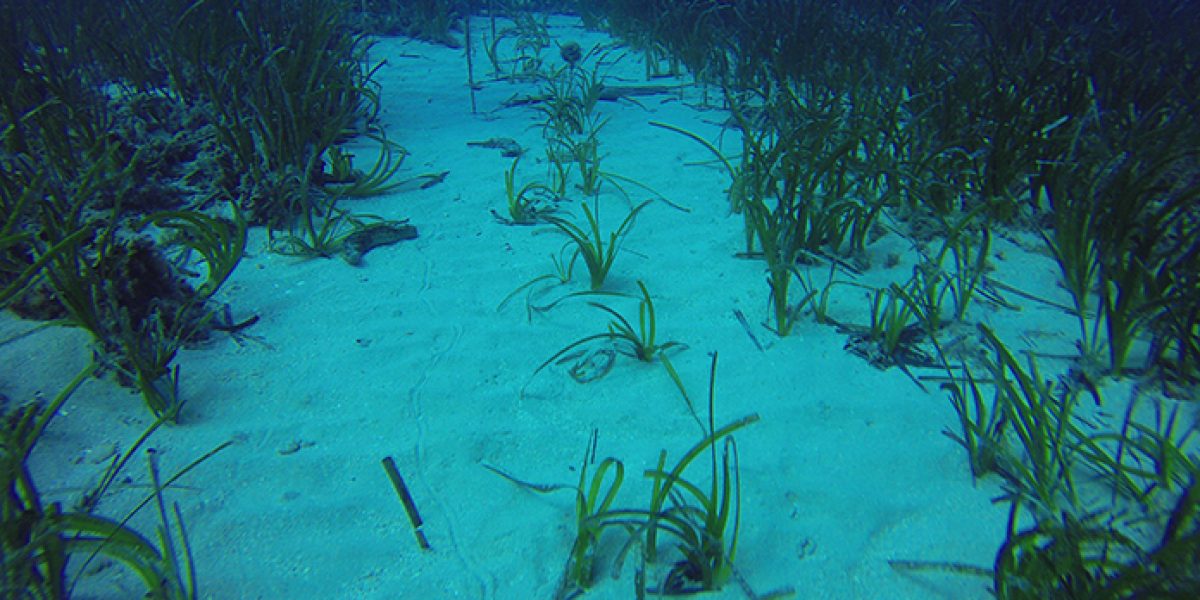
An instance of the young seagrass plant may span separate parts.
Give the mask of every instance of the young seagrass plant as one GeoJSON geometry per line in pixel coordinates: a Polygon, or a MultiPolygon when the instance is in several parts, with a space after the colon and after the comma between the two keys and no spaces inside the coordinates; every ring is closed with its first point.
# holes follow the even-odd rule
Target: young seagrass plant
{"type": "MultiPolygon", "coordinates": [[[[687,450],[673,466],[668,467],[666,450],[661,452],[655,467],[643,472],[652,483],[649,507],[624,508],[612,506],[624,476],[624,465],[613,457],[603,460],[589,478],[589,456],[594,456],[594,437],[581,469],[578,485],[542,485],[523,481],[496,467],[483,466],[523,488],[543,494],[567,488],[576,492],[576,536],[556,598],[574,598],[594,582],[595,549],[601,534],[611,528],[619,528],[629,536],[613,563],[614,578],[631,550],[638,549],[640,561],[634,580],[636,598],[643,598],[647,592],[660,595],[684,595],[720,589],[736,576],[745,590],[749,587],[736,573],[734,563],[737,557],[741,512],[741,485],[737,449],[732,434],[761,419],[757,414],[750,414],[719,428],[715,428],[715,372],[717,355],[713,352],[710,370],[707,423],[701,423],[703,438],[687,450]],[[666,535],[675,541],[679,559],[667,567],[660,584],[654,587],[646,586],[646,565],[656,563],[659,553],[659,535],[666,535]],[[709,456],[708,482],[700,483],[685,476],[692,464],[705,455],[709,456]]],[[[792,596],[791,590],[782,590],[764,595],[750,595],[757,598],[783,598],[792,596]]]]}
{"type": "Polygon", "coordinates": [[[573,491],[575,495],[575,517],[576,535],[564,566],[562,577],[555,595],[556,599],[573,598],[592,586],[596,577],[596,554],[601,535],[612,524],[608,522],[611,507],[624,480],[624,465],[620,460],[610,457],[601,461],[589,478],[589,465],[594,464],[594,452],[596,441],[596,431],[594,430],[579,467],[579,477],[577,485],[556,484],[540,484],[524,481],[496,467],[484,463],[484,467],[524,489],[543,494],[563,490],[573,491]]]}
{"type": "MultiPolygon", "coordinates": [[[[668,351],[687,348],[684,344],[676,341],[659,342],[657,334],[657,318],[653,301],[644,283],[639,280],[638,285],[641,295],[638,310],[638,319],[636,328],[627,318],[609,306],[595,302],[588,302],[592,306],[603,311],[612,317],[605,332],[586,336],[568,344],[538,366],[531,376],[531,380],[548,366],[577,348],[596,341],[609,341],[617,344],[617,350],[642,362],[649,363],[657,359],[662,363],[669,376],[690,406],[690,401],[679,376],[669,358],[668,351]]],[[[607,295],[621,296],[621,294],[612,293],[607,295]]]]}
{"type": "Polygon", "coordinates": [[[394,176],[403,165],[409,151],[389,140],[380,133],[368,133],[366,137],[379,145],[380,155],[370,170],[365,172],[353,167],[353,155],[332,144],[326,151],[329,171],[321,176],[321,184],[337,198],[359,198],[386,194],[395,190],[409,182],[402,180],[393,180],[394,176]]]}
{"type": "Polygon", "coordinates": [[[527,320],[532,320],[533,313],[549,309],[554,303],[548,306],[539,307],[532,304],[535,296],[553,287],[569,284],[573,277],[575,263],[578,259],[579,253],[571,248],[572,242],[568,241],[562,246],[557,254],[550,253],[550,257],[554,267],[554,271],[550,273],[544,273],[527,281],[508,294],[497,306],[497,312],[501,311],[519,294],[523,291],[527,291],[525,301],[527,320]],[[543,283],[547,284],[540,287],[534,287],[543,283]]]}
{"type": "Polygon", "coordinates": [[[543,216],[553,213],[556,209],[550,202],[559,197],[548,184],[536,181],[530,181],[521,186],[517,185],[516,172],[520,159],[518,155],[504,174],[507,216],[500,215],[497,211],[492,211],[497,220],[503,223],[513,225],[534,225],[544,222],[543,216]]]}
{"type": "Polygon", "coordinates": [[[626,216],[616,229],[608,234],[607,239],[601,234],[599,219],[599,204],[597,199],[594,209],[583,203],[582,207],[586,224],[582,226],[557,215],[546,215],[542,218],[563,233],[576,245],[576,252],[584,261],[589,273],[591,290],[596,291],[601,289],[614,263],[622,241],[628,234],[638,213],[653,201],[648,200],[634,207],[626,216]]]}
{"type": "Polygon", "coordinates": [[[656,467],[645,471],[644,475],[653,481],[650,504],[644,514],[646,518],[644,547],[647,561],[653,563],[657,558],[657,538],[659,533],[666,533],[676,539],[682,558],[673,565],[658,593],[665,594],[684,594],[721,589],[733,576],[739,541],[741,491],[737,447],[731,434],[759,420],[757,413],[748,415],[719,428],[715,428],[715,372],[718,354],[712,353],[708,399],[709,411],[705,436],[682,455],[672,468],[667,469],[667,451],[660,452],[656,467]],[[708,489],[684,477],[684,473],[695,460],[706,453],[710,456],[708,489]],[[723,445],[719,454],[717,445],[723,445]]]}

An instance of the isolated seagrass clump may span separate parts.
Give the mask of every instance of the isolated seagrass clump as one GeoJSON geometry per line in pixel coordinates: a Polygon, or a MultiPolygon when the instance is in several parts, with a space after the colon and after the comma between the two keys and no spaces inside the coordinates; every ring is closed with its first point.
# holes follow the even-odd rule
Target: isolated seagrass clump
{"type": "Polygon", "coordinates": [[[741,520],[741,472],[737,447],[733,434],[761,419],[755,412],[717,428],[715,417],[715,377],[717,354],[711,354],[707,420],[694,413],[703,437],[684,452],[673,465],[667,462],[668,450],[662,450],[653,466],[642,472],[651,485],[648,505],[625,507],[614,504],[625,479],[624,463],[612,456],[596,463],[596,431],[592,433],[581,464],[577,484],[542,484],[525,481],[494,465],[483,466],[520,487],[537,493],[571,492],[575,494],[576,535],[564,565],[555,598],[575,598],[597,582],[605,540],[620,542],[609,569],[617,577],[628,559],[634,560],[634,597],[643,598],[648,593],[666,596],[681,596],[722,589],[734,579],[753,598],[790,598],[795,593],[789,588],[757,596],[736,568],[741,520]],[[670,551],[662,553],[661,541],[670,541],[670,551]]]}

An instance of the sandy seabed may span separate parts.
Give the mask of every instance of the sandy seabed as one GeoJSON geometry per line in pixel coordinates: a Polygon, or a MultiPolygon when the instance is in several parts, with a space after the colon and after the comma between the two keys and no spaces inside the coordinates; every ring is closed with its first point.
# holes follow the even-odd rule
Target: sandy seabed
{"type": "MultiPolygon", "coordinates": [[[[503,175],[512,160],[466,142],[509,136],[528,149],[517,171],[522,182],[547,177],[539,113],[529,107],[501,107],[513,95],[537,93],[537,84],[484,79],[471,114],[463,52],[401,39],[382,39],[375,47],[387,134],[411,152],[400,177],[450,171],[441,185],[345,203],[356,212],[412,220],[420,238],[372,251],[357,269],[337,259],[301,261],[267,252],[264,232],[252,231],[249,253],[217,299],[232,305],[235,317],[260,316],[244,340],[222,337],[181,353],[183,421],[150,439],[168,473],[230,438],[234,444],[183,479],[169,497],[179,503],[190,534],[203,597],[220,599],[341,598],[551,598],[575,533],[573,494],[532,494],[482,467],[492,464],[530,482],[574,484],[591,432],[598,432],[597,457],[618,457],[628,469],[616,506],[646,507],[652,482],[642,476],[666,449],[670,464],[700,438],[701,432],[663,367],[619,355],[610,374],[579,385],[557,364],[532,377],[538,365],[573,340],[604,331],[610,317],[578,298],[528,320],[521,298],[499,311],[500,300],[529,279],[549,272],[564,239],[550,228],[503,226],[489,211],[504,211],[503,175]],[[421,551],[379,460],[392,455],[421,510],[432,551],[421,551]]],[[[900,369],[879,370],[844,350],[845,336],[806,318],[783,340],[769,331],[763,263],[734,257],[743,245],[741,216],[728,214],[727,176],[701,145],[648,123],[661,120],[693,131],[737,154],[737,132],[721,129],[728,114],[702,105],[702,90],[687,86],[681,92],[601,104],[597,111],[611,119],[600,134],[604,169],[646,183],[686,211],[656,201],[640,213],[605,288],[634,295],[643,280],[657,308],[659,337],[687,345],[671,357],[692,397],[705,405],[711,353],[717,351],[716,424],[757,412],[761,420],[737,433],[742,495],[738,571],[757,593],[793,587],[801,598],[964,599],[989,597],[986,580],[949,574],[898,572],[888,560],[943,560],[989,566],[1004,535],[1006,510],[990,501],[1000,492],[994,481],[971,482],[964,450],[941,433],[958,427],[951,403],[934,382],[923,392],[900,369]],[[760,351],[734,312],[745,314],[760,351]]],[[[92,380],[70,400],[35,451],[31,467],[48,497],[70,501],[97,478],[114,451],[123,450],[152,421],[137,395],[106,380],[92,380]]],[[[53,395],[89,358],[86,336],[77,330],[43,329],[0,348],[0,390],[13,398],[53,395]]],[[[1073,320],[1057,311],[1030,302],[1017,312],[977,301],[968,317],[991,325],[1012,348],[1070,349],[1073,320]]],[[[1069,303],[1035,237],[998,236],[993,245],[994,276],[1044,297],[1069,303]]],[[[868,247],[872,268],[858,280],[871,286],[906,280],[918,256],[906,240],[889,233],[868,247]]],[[[600,543],[600,576],[586,598],[632,598],[632,560],[615,580],[608,575],[624,537],[613,530],[600,543]]],[[[88,598],[138,598],[140,585],[114,567],[96,564],[76,594],[88,598]]],[[[100,505],[104,514],[119,515],[146,495],[144,463],[135,459],[125,474],[131,479],[100,505]]],[[[863,290],[843,285],[831,302],[834,316],[865,324],[870,306],[863,290]]],[[[611,84],[645,84],[640,56],[630,53],[605,72],[611,84]]],[[[556,41],[577,40],[586,48],[610,41],[562,17],[552,22],[556,41]]],[[[600,195],[603,229],[612,229],[632,204],[607,184],[600,195]]],[[[540,296],[548,300],[587,286],[581,263],[573,283],[540,296]]],[[[7,315],[0,320],[0,340],[32,327],[7,315]]],[[[618,311],[636,317],[636,300],[603,299],[618,311]]],[[[149,509],[132,522],[149,535],[158,521],[149,509]]],[[[745,598],[742,588],[731,584],[711,598],[745,598]]],[[[356,151],[359,167],[369,164],[373,151],[365,142],[356,151]]],[[[706,482],[707,461],[697,461],[688,477],[706,482]]],[[[484,78],[491,69],[478,51],[475,72],[484,78]]],[[[565,208],[578,218],[578,197],[565,208]]],[[[650,197],[634,187],[633,202],[650,197]]]]}

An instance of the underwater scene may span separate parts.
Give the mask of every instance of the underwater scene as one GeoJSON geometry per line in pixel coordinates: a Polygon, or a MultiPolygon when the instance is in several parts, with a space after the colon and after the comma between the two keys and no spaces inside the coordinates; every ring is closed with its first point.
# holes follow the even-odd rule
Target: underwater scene
{"type": "Polygon", "coordinates": [[[1200,599],[1200,3],[968,0],[0,0],[0,473],[0,599],[655,599],[1200,599]]]}

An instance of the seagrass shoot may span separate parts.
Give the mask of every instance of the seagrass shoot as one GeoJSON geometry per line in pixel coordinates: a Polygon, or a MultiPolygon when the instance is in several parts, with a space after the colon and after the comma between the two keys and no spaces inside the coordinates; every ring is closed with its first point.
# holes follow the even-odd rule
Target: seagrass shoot
{"type": "MultiPolygon", "coordinates": [[[[602,311],[611,317],[606,331],[582,337],[566,345],[540,364],[531,375],[530,382],[545,368],[569,355],[576,349],[598,341],[615,343],[616,351],[645,363],[657,361],[662,363],[669,376],[691,408],[689,398],[680,378],[669,358],[669,351],[686,349],[686,345],[676,341],[662,341],[658,339],[657,316],[652,298],[644,283],[639,280],[638,285],[640,293],[638,308],[637,326],[619,312],[607,305],[596,302],[588,302],[590,306],[602,311]]],[[[572,374],[581,383],[597,379],[613,366],[610,360],[606,368],[583,377],[572,374]]],[[[615,293],[607,295],[621,296],[615,293]]]]}
{"type": "MultiPolygon", "coordinates": [[[[598,130],[598,120],[595,111],[604,89],[603,76],[599,74],[599,64],[589,71],[574,63],[560,68],[554,74],[543,76],[540,99],[534,108],[544,115],[543,134],[546,139],[564,139],[598,130]]],[[[587,53],[589,57],[596,53],[596,47],[587,53]]]]}
{"type": "Polygon", "coordinates": [[[537,181],[530,181],[518,186],[517,179],[517,169],[520,159],[518,155],[504,174],[505,192],[507,216],[502,216],[493,210],[493,215],[502,223],[513,225],[532,225],[544,222],[542,216],[553,213],[556,209],[553,203],[559,196],[548,184],[537,181]]]}
{"type": "Polygon", "coordinates": [[[917,323],[917,314],[910,296],[895,284],[888,287],[875,290],[871,296],[869,338],[877,342],[884,357],[894,359],[898,356],[902,345],[912,343],[914,334],[914,327],[917,323]]]}
{"type": "Polygon", "coordinates": [[[633,202],[629,187],[635,187],[649,193],[653,199],[657,199],[682,212],[690,212],[690,210],[672,201],[651,186],[635,178],[602,168],[598,132],[609,119],[605,119],[590,125],[586,134],[549,139],[545,150],[549,164],[549,175],[551,182],[547,187],[558,198],[567,194],[567,185],[572,173],[578,173],[577,189],[586,196],[597,198],[600,194],[602,186],[606,183],[615,189],[625,200],[633,202]]]}
{"type": "Polygon", "coordinates": [[[1009,450],[1008,456],[1022,458],[1005,460],[1001,471],[1009,494],[1016,502],[1024,504],[1037,514],[1049,516],[1074,511],[1080,506],[1073,471],[1077,463],[1075,445],[1081,437],[1072,417],[1079,393],[1078,389],[1056,390],[1039,372],[1036,361],[1031,357],[1026,368],[1021,365],[1008,349],[988,327],[979,324],[979,329],[992,352],[986,363],[996,393],[994,410],[1001,411],[1021,452],[1009,450]]]}
{"type": "Polygon", "coordinates": [[[911,278],[900,288],[907,303],[916,311],[928,334],[933,337],[949,320],[959,323],[963,320],[973,298],[982,283],[989,267],[987,261],[991,240],[990,229],[985,225],[979,225],[977,233],[969,228],[978,216],[982,207],[978,207],[948,227],[939,252],[932,257],[917,249],[921,260],[914,266],[911,278]],[[953,267],[947,270],[948,259],[953,267]]]}
{"type": "Polygon", "coordinates": [[[558,301],[553,302],[547,305],[538,306],[534,304],[534,298],[546,291],[555,287],[569,284],[572,280],[575,266],[580,254],[573,246],[573,242],[567,241],[559,250],[557,254],[553,253],[549,255],[554,268],[552,272],[539,275],[527,281],[516,288],[505,297],[498,305],[496,311],[500,312],[515,298],[524,290],[527,320],[531,320],[534,312],[543,312],[553,307],[558,301]]]}
{"type": "Polygon", "coordinates": [[[589,273],[590,289],[594,291],[601,289],[614,263],[621,245],[632,227],[638,213],[653,201],[648,200],[634,207],[625,217],[615,230],[609,233],[606,240],[601,232],[599,220],[600,206],[598,199],[593,199],[593,209],[586,202],[581,204],[585,223],[581,225],[556,215],[544,215],[543,219],[563,233],[575,244],[576,252],[584,261],[589,273]]]}
{"type": "Polygon", "coordinates": [[[655,468],[646,470],[643,475],[652,480],[650,505],[646,513],[644,546],[647,562],[657,561],[657,541],[659,533],[666,533],[677,541],[682,558],[671,566],[660,593],[689,593],[721,589],[733,576],[739,541],[741,497],[741,484],[737,447],[732,434],[759,420],[758,414],[750,414],[719,428],[715,428],[715,398],[717,355],[714,351],[711,356],[708,402],[707,434],[680,457],[668,471],[666,450],[661,451],[655,468]],[[698,457],[708,453],[709,463],[707,489],[683,476],[688,468],[698,457]],[[718,454],[717,444],[723,446],[718,454]]]}
{"type": "Polygon", "coordinates": [[[516,81],[537,79],[542,73],[545,62],[544,51],[552,44],[548,26],[548,15],[536,16],[531,12],[513,10],[507,11],[511,21],[510,25],[498,30],[495,25],[495,14],[491,15],[492,21],[489,35],[483,40],[483,48],[491,66],[493,77],[504,80],[516,81]]]}
{"type": "MultiPolygon", "coordinates": [[[[624,476],[623,463],[611,457],[602,461],[590,478],[588,466],[594,462],[594,441],[585,454],[577,486],[536,484],[524,481],[496,467],[483,466],[521,487],[541,493],[567,489],[576,491],[576,535],[560,592],[587,588],[593,580],[594,550],[600,535],[608,529],[619,528],[628,536],[616,557],[612,572],[617,573],[632,549],[639,549],[642,565],[638,567],[634,590],[640,597],[647,592],[663,595],[692,594],[720,589],[735,577],[741,514],[741,484],[737,448],[732,434],[760,420],[758,414],[749,414],[718,429],[715,425],[715,374],[717,355],[713,352],[710,365],[708,419],[702,423],[703,437],[682,454],[672,467],[667,461],[667,450],[661,452],[654,467],[642,473],[652,483],[649,507],[614,507],[613,503],[624,476]],[[645,586],[645,564],[657,564],[659,556],[658,540],[661,534],[675,541],[678,560],[666,566],[660,587],[645,586]],[[687,477],[688,469],[702,456],[709,457],[708,482],[687,477]]],[[[790,590],[782,590],[760,597],[781,598],[790,596],[790,590]]]]}
{"type": "Polygon", "coordinates": [[[579,476],[577,484],[539,484],[522,480],[499,468],[485,463],[485,468],[522,488],[536,493],[547,494],[562,490],[575,492],[574,515],[576,533],[566,560],[555,598],[570,598],[576,596],[592,586],[596,578],[596,555],[601,536],[609,527],[622,524],[612,518],[609,512],[624,480],[625,467],[621,461],[612,457],[605,458],[596,466],[595,458],[598,430],[593,430],[579,467],[579,476]],[[591,465],[595,465],[595,473],[588,473],[591,465]]]}
{"type": "Polygon", "coordinates": [[[379,149],[379,156],[369,171],[363,171],[353,166],[354,155],[338,146],[332,144],[325,152],[327,170],[323,171],[318,182],[335,197],[344,198],[359,198],[386,194],[396,190],[408,182],[401,180],[393,180],[396,174],[403,165],[408,151],[378,132],[371,132],[365,136],[377,144],[379,149]]]}
{"type": "Polygon", "coordinates": [[[578,136],[568,136],[551,140],[549,147],[558,149],[555,154],[564,152],[570,157],[574,164],[579,177],[578,189],[586,196],[594,196],[599,193],[601,185],[605,178],[605,173],[601,168],[601,161],[599,132],[609,120],[607,118],[596,122],[588,122],[586,134],[578,136]]]}

